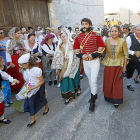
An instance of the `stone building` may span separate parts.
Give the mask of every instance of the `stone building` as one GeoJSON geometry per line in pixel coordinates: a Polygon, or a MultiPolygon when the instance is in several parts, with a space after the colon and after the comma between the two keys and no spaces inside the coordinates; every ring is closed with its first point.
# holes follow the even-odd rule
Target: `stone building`
{"type": "Polygon", "coordinates": [[[50,2],[49,5],[49,9],[50,25],[56,29],[57,29],[58,26],[62,25],[67,26],[71,26],[72,28],[76,27],[80,27],[80,21],[81,19],[86,17],[91,19],[93,23],[93,26],[103,26],[104,22],[104,7],[103,0],[52,0],[51,4],[50,2]]]}
{"type": "Polygon", "coordinates": [[[39,25],[44,28],[49,27],[47,26],[54,27],[57,31],[57,27],[61,25],[75,27],[80,27],[80,20],[85,17],[90,18],[92,21],[94,26],[96,25],[100,26],[103,25],[104,21],[104,9],[103,0],[0,0],[0,16],[1,14],[0,23],[0,28],[5,29],[6,33],[10,30],[9,29],[15,26],[18,27],[24,26],[26,29],[30,26],[32,26],[36,31],[36,26],[39,25]]]}

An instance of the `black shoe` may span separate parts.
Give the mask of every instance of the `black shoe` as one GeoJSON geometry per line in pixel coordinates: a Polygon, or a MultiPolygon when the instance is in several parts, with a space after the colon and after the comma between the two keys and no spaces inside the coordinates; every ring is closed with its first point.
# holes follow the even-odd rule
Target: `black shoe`
{"type": "Polygon", "coordinates": [[[71,98],[70,97],[69,101],[65,101],[64,104],[66,105],[70,102],[71,98]]]}
{"type": "Polygon", "coordinates": [[[48,108],[47,112],[43,112],[43,115],[45,115],[49,112],[49,108],[48,108]]]}
{"type": "Polygon", "coordinates": [[[134,78],[134,82],[137,84],[139,84],[139,83],[138,79],[137,82],[134,78]]]}
{"type": "MultiPolygon", "coordinates": [[[[95,96],[95,100],[99,97],[96,95],[98,94],[94,95],[95,96]]],[[[90,104],[91,100],[90,98],[88,102],[89,102],[90,104]]]]}
{"type": "Polygon", "coordinates": [[[89,110],[91,112],[93,112],[95,107],[95,94],[94,96],[91,92],[91,98],[89,110]]]}
{"type": "Polygon", "coordinates": [[[13,102],[8,102],[8,104],[13,104],[13,102]]]}
{"type": "Polygon", "coordinates": [[[53,85],[52,84],[52,81],[49,81],[49,86],[53,85]]]}
{"type": "Polygon", "coordinates": [[[118,105],[114,105],[115,108],[118,108],[120,106],[118,105]]]}
{"type": "Polygon", "coordinates": [[[36,122],[36,120],[32,123],[27,125],[27,127],[29,127],[33,126],[36,122]]]}
{"type": "Polygon", "coordinates": [[[83,75],[80,75],[80,79],[83,79],[83,75]]]}
{"type": "Polygon", "coordinates": [[[9,124],[11,123],[11,121],[4,118],[3,120],[0,120],[0,123],[9,124]]]}
{"type": "Polygon", "coordinates": [[[133,91],[134,91],[133,87],[131,85],[127,85],[128,90],[133,91]]]}
{"type": "Polygon", "coordinates": [[[55,78],[54,83],[54,85],[57,85],[57,80],[55,78]]]}
{"type": "Polygon", "coordinates": [[[97,95],[98,94],[94,95],[95,100],[98,98],[97,95]]]}
{"type": "Polygon", "coordinates": [[[81,95],[81,89],[79,89],[80,92],[75,95],[79,96],[81,95]]]}

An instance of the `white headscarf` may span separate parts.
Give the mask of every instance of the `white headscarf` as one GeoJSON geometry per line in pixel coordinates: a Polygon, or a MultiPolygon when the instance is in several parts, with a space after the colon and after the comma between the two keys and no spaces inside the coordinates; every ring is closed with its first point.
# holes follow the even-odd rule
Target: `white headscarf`
{"type": "MultiPolygon", "coordinates": [[[[78,70],[80,62],[80,59],[77,57],[76,56],[74,53],[73,47],[74,41],[72,38],[70,33],[69,30],[64,27],[61,32],[61,34],[64,34],[66,39],[65,57],[66,58],[68,58],[69,62],[68,61],[68,66],[66,72],[64,73],[64,77],[67,77],[74,78],[78,70]]],[[[54,60],[53,58],[52,68],[55,69],[62,69],[63,65],[63,54],[61,50],[59,49],[59,45],[60,46],[62,42],[61,37],[58,42],[58,45],[56,50],[54,54],[54,60]]]]}

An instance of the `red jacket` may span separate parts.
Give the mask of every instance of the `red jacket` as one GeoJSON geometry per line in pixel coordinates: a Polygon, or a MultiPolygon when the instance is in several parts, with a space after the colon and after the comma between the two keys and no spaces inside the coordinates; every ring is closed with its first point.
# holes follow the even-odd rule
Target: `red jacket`
{"type": "MultiPolygon", "coordinates": [[[[98,48],[101,47],[106,47],[102,39],[102,37],[97,35],[96,32],[92,32],[91,36],[89,38],[86,42],[81,53],[84,54],[88,54],[86,53],[91,54],[94,52],[98,51],[98,48]]],[[[84,34],[83,32],[79,34],[79,35],[75,40],[73,48],[76,49],[80,49],[80,46],[82,42],[86,36],[86,34],[84,34]]]]}

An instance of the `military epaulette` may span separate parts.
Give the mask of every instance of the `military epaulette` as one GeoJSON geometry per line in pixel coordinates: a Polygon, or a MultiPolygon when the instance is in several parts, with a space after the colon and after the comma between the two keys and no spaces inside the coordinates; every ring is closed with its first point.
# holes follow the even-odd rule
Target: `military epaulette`
{"type": "Polygon", "coordinates": [[[101,36],[101,33],[98,31],[92,31],[96,33],[96,35],[101,36]]]}
{"type": "Polygon", "coordinates": [[[80,34],[73,34],[72,37],[72,39],[76,39],[79,35],[80,34]]]}

